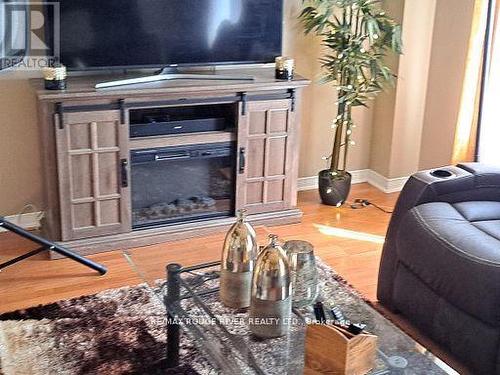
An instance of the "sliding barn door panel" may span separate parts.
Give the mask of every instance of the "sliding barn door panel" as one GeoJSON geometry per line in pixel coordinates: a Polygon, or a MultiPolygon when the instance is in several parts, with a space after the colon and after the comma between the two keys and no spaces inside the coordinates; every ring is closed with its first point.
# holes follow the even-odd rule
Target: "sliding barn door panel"
{"type": "Polygon", "coordinates": [[[293,159],[291,153],[292,145],[294,141],[293,122],[294,113],[291,109],[291,100],[274,100],[270,101],[259,101],[240,104],[240,114],[238,126],[239,172],[237,179],[237,208],[246,208],[250,214],[283,210],[292,208],[292,177],[293,159]],[[246,106],[244,111],[242,105],[246,106]]]}
{"type": "Polygon", "coordinates": [[[56,127],[61,216],[62,240],[71,240],[130,231],[130,190],[127,183],[128,177],[128,126],[121,123],[119,111],[106,111],[65,113],[56,123],[61,125],[56,127]]]}

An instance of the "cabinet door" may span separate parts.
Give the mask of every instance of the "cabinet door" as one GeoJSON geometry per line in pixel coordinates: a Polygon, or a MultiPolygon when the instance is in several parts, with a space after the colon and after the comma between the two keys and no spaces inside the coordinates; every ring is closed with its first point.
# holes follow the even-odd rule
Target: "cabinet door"
{"type": "Polygon", "coordinates": [[[294,140],[293,121],[294,113],[291,109],[291,100],[253,101],[246,104],[246,110],[240,103],[240,114],[238,126],[238,150],[236,208],[247,208],[249,213],[259,213],[289,209],[293,206],[292,189],[293,168],[292,145],[294,140]]]}
{"type": "Polygon", "coordinates": [[[58,158],[58,173],[60,193],[61,224],[62,240],[71,240],[103,235],[127,232],[131,230],[130,218],[130,190],[128,182],[128,126],[120,123],[120,111],[105,111],[65,113],[62,118],[56,118],[56,131],[58,158]]]}

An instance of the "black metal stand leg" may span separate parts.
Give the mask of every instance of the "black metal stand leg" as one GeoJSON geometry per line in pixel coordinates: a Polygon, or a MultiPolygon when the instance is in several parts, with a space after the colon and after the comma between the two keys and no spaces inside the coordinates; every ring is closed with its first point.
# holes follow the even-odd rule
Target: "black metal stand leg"
{"type": "Polygon", "coordinates": [[[4,263],[0,264],[0,270],[1,270],[21,261],[28,258],[36,255],[42,252],[47,250],[48,249],[44,247],[40,247],[30,252],[10,260],[4,263]]]}
{"type": "Polygon", "coordinates": [[[51,250],[71,259],[96,271],[103,275],[107,272],[107,269],[103,266],[79,255],[62,246],[58,245],[39,236],[35,235],[12,223],[6,220],[2,217],[0,217],[0,227],[10,231],[16,234],[42,246],[40,249],[38,249],[0,265],[0,269],[7,267],[34,255],[39,253],[44,250],[51,250]]]}
{"type": "MultiPolygon", "coordinates": [[[[175,316],[167,311],[167,368],[177,367],[179,364],[180,338],[180,325],[174,322],[175,316]]],[[[173,304],[180,303],[180,285],[179,281],[180,273],[182,267],[178,264],[169,264],[167,267],[167,294],[165,297],[165,302],[166,306],[170,306],[173,304]]]]}
{"type": "Polygon", "coordinates": [[[102,275],[107,274],[107,268],[99,264],[77,254],[63,247],[57,245],[50,248],[53,251],[71,259],[98,272],[102,275]]]}

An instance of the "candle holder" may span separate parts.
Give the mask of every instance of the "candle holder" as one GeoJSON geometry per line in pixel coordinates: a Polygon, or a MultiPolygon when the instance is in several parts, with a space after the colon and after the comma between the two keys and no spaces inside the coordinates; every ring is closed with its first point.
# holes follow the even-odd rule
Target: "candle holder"
{"type": "Polygon", "coordinates": [[[66,83],[67,73],[65,65],[58,65],[56,66],[43,68],[42,72],[44,77],[45,89],[50,90],[66,90],[66,83]]]}
{"type": "Polygon", "coordinates": [[[292,80],[294,76],[294,70],[295,64],[294,59],[286,57],[280,56],[278,57],[277,57],[275,61],[276,69],[275,74],[275,78],[281,80],[292,80]]]}

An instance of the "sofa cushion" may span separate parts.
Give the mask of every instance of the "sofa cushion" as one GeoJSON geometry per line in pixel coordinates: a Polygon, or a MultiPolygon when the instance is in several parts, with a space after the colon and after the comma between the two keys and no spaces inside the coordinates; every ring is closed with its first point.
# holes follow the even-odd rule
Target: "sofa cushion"
{"type": "Polygon", "coordinates": [[[500,220],[493,220],[489,221],[484,221],[474,222],[473,225],[491,236],[496,238],[500,240],[500,220]]]}
{"type": "Polygon", "coordinates": [[[500,204],[493,202],[471,202],[454,204],[435,202],[414,207],[406,214],[397,237],[397,247],[400,261],[432,290],[460,309],[491,325],[500,327],[500,204]]]}
{"type": "Polygon", "coordinates": [[[500,220],[500,202],[482,201],[471,201],[469,202],[464,202],[456,203],[452,205],[464,218],[470,222],[485,221],[496,220],[500,220]]]}

